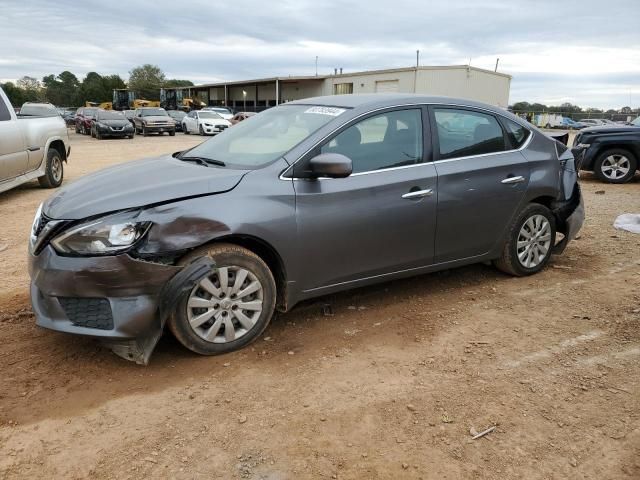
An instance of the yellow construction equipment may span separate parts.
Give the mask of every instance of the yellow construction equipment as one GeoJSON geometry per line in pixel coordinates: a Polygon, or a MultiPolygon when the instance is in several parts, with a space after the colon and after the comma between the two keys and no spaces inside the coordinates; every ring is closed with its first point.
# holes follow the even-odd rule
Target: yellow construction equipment
{"type": "Polygon", "coordinates": [[[133,109],[135,109],[143,107],[160,107],[160,101],[154,101],[139,99],[135,99],[133,102],[133,109]]]}
{"type": "Polygon", "coordinates": [[[103,103],[87,101],[85,103],[85,107],[97,107],[106,110],[112,110],[112,102],[101,102],[103,103]]]}

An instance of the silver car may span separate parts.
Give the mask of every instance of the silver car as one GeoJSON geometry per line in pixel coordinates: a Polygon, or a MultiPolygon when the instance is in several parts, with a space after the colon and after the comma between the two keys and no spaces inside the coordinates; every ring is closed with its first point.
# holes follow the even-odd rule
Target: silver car
{"type": "Polygon", "coordinates": [[[572,152],[521,119],[501,109],[464,100],[412,95],[346,95],[311,98],[272,108],[187,151],[119,165],[75,181],[45,202],[35,216],[30,245],[31,298],[38,325],[55,330],[96,337],[108,341],[117,354],[145,364],[166,323],[181,343],[198,354],[216,354],[239,349],[257,338],[277,311],[286,312],[302,300],[352,288],[479,262],[492,262],[502,271],[519,276],[537,273],[549,262],[552,253],[561,253],[581,227],[585,215],[572,152]]]}

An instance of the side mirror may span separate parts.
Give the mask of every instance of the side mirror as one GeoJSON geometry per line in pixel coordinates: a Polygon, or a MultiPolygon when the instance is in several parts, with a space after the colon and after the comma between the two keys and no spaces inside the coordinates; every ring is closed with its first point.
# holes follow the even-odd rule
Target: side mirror
{"type": "Polygon", "coordinates": [[[309,162],[309,167],[314,177],[344,178],[350,176],[352,173],[352,160],[346,156],[338,153],[325,153],[313,157],[309,162]]]}

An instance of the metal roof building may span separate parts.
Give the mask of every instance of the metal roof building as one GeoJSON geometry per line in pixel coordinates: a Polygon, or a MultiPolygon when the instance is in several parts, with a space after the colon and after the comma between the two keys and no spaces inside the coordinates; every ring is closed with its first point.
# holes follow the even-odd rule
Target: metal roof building
{"type": "Polygon", "coordinates": [[[228,106],[238,110],[260,111],[268,107],[291,101],[310,97],[336,94],[363,93],[416,93],[456,97],[474,100],[505,108],[508,106],[511,76],[505,74],[468,66],[422,66],[416,67],[357,72],[318,76],[292,76],[212,83],[185,88],[190,96],[197,96],[200,101],[210,106],[228,106]]]}

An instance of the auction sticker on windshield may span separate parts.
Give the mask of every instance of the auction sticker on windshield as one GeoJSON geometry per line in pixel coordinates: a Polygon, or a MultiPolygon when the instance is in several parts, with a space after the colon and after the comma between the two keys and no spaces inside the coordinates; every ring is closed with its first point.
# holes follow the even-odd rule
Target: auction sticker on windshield
{"type": "Polygon", "coordinates": [[[304,111],[304,113],[320,114],[334,116],[338,116],[346,110],[342,108],[332,107],[328,107],[314,106],[304,111]]]}

